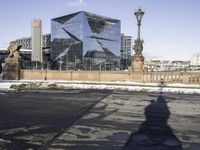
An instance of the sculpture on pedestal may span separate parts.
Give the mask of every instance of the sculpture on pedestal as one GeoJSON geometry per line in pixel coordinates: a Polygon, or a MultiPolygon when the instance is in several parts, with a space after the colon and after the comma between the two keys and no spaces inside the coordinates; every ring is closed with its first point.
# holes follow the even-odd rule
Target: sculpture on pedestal
{"type": "Polygon", "coordinates": [[[19,59],[22,57],[19,55],[19,51],[22,46],[20,45],[15,44],[17,43],[11,43],[9,47],[8,48],[9,54],[8,58],[12,58],[19,59]]]}
{"type": "Polygon", "coordinates": [[[2,79],[5,80],[19,80],[20,78],[20,69],[21,57],[19,53],[20,48],[23,46],[19,45],[15,44],[17,43],[11,43],[7,50],[8,50],[9,54],[7,58],[6,57],[5,62],[2,66],[3,70],[3,75],[2,79]]]}

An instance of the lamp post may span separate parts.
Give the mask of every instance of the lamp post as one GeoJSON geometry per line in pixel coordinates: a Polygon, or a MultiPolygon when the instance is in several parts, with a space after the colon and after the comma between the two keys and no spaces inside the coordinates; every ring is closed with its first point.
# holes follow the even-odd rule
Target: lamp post
{"type": "Polygon", "coordinates": [[[134,13],[136,17],[138,24],[137,22],[138,28],[138,32],[137,39],[140,40],[140,31],[141,23],[144,13],[141,9],[142,8],[138,8],[138,10],[134,13]]]}
{"type": "Polygon", "coordinates": [[[133,71],[137,71],[141,72],[144,71],[144,58],[142,54],[143,48],[143,40],[141,40],[140,35],[140,31],[141,23],[144,13],[141,8],[137,8],[139,9],[133,14],[136,16],[138,29],[137,38],[134,42],[134,46],[133,48],[135,52],[135,53],[132,59],[132,69],[133,71]]]}
{"type": "Polygon", "coordinates": [[[138,8],[138,10],[134,13],[136,17],[137,21],[138,29],[137,39],[133,42],[135,43],[134,46],[134,50],[136,55],[142,55],[143,45],[143,40],[140,39],[140,31],[141,23],[144,13],[141,9],[142,8],[138,8]]]}

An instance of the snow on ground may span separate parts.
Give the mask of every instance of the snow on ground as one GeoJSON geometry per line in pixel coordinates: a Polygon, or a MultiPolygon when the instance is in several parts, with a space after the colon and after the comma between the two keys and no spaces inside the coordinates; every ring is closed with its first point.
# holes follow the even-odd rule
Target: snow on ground
{"type": "MultiPolygon", "coordinates": [[[[13,83],[11,82],[1,82],[0,80],[0,90],[13,90],[11,89],[10,88],[10,87],[13,83]]],[[[15,83],[16,84],[22,84],[20,83],[15,83]]]]}
{"type": "Polygon", "coordinates": [[[164,92],[172,92],[181,93],[194,94],[192,93],[200,94],[200,85],[195,85],[175,84],[169,84],[161,85],[157,83],[140,83],[127,81],[121,82],[102,82],[82,81],[60,81],[56,80],[44,81],[35,80],[17,81],[2,81],[1,79],[0,84],[0,90],[13,90],[9,87],[12,85],[20,85],[25,84],[25,85],[27,89],[34,88],[42,88],[42,89],[46,88],[50,88],[55,87],[59,89],[89,89],[108,90],[112,90],[131,91],[135,91],[139,92],[143,91],[150,92],[160,92],[161,90],[164,92]]]}
{"type": "Polygon", "coordinates": [[[69,83],[71,84],[57,84],[67,89],[91,89],[108,90],[130,91],[143,92],[141,91],[148,92],[160,92],[162,89],[162,92],[184,93],[191,94],[196,93],[200,94],[200,85],[199,88],[188,88],[176,87],[169,86],[171,87],[162,87],[156,86],[138,85],[125,85],[127,84],[122,85],[118,85],[112,84],[113,85],[101,84],[82,84],[84,83],[79,84],[73,83],[69,83]]]}

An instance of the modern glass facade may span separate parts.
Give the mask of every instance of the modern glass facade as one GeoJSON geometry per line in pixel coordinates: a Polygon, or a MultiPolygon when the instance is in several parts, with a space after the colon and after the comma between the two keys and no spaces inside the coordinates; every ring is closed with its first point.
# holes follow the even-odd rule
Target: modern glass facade
{"type": "Polygon", "coordinates": [[[120,48],[121,36],[120,37],[121,22],[118,20],[86,12],[82,11],[80,12],[74,13],[63,17],[55,18],[51,20],[51,58],[56,64],[61,66],[61,63],[64,69],[71,68],[91,70],[104,69],[114,69],[118,67],[118,60],[119,60],[117,56],[120,52],[120,48]]]}

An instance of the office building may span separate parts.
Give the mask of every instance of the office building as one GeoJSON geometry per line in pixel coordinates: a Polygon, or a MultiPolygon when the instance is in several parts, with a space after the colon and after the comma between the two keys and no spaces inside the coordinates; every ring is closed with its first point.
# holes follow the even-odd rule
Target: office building
{"type": "Polygon", "coordinates": [[[132,36],[127,36],[123,34],[121,34],[121,52],[120,50],[121,54],[120,52],[121,60],[121,69],[127,69],[129,65],[130,66],[131,64],[132,57],[133,53],[132,40],[133,39],[132,36]]]}
{"type": "Polygon", "coordinates": [[[121,24],[120,20],[110,18],[98,15],[83,11],[81,11],[72,14],[52,19],[51,22],[51,58],[54,62],[56,68],[57,67],[62,64],[63,69],[71,68],[89,70],[105,69],[111,70],[119,68],[119,61],[118,57],[120,52],[120,29],[121,24]]]}

